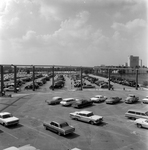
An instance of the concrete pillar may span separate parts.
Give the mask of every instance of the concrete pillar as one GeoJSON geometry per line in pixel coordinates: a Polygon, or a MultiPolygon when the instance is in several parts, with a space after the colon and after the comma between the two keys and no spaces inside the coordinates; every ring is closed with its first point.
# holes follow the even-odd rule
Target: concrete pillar
{"type": "Polygon", "coordinates": [[[14,66],[14,93],[17,93],[17,66],[14,66]]]}
{"type": "Polygon", "coordinates": [[[35,66],[33,66],[32,69],[33,75],[32,73],[33,85],[33,91],[35,91],[35,66]]]}
{"type": "Polygon", "coordinates": [[[136,90],[138,90],[138,69],[136,69],[136,90]]]}
{"type": "Polygon", "coordinates": [[[82,74],[83,70],[82,66],[80,71],[81,77],[81,90],[83,90],[83,81],[82,74]]]}
{"type": "Polygon", "coordinates": [[[52,76],[53,74],[52,81],[52,88],[53,86],[52,90],[54,90],[54,67],[53,65],[52,72],[52,76]]]}
{"type": "Polygon", "coordinates": [[[109,68],[108,70],[108,86],[109,84],[108,90],[110,90],[110,74],[111,72],[109,68]]]}
{"type": "Polygon", "coordinates": [[[2,94],[4,87],[3,72],[3,65],[1,65],[1,94],[2,94]]]}

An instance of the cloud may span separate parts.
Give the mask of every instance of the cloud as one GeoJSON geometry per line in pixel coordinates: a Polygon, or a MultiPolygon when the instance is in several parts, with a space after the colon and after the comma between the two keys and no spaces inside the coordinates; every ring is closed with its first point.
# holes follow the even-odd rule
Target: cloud
{"type": "Polygon", "coordinates": [[[130,32],[138,30],[137,31],[139,30],[137,29],[143,28],[147,27],[145,26],[147,25],[145,20],[141,19],[135,19],[135,20],[127,22],[126,24],[120,23],[116,23],[118,22],[113,23],[113,25],[111,27],[116,30],[121,31],[129,31],[127,32],[131,31],[130,32]]]}

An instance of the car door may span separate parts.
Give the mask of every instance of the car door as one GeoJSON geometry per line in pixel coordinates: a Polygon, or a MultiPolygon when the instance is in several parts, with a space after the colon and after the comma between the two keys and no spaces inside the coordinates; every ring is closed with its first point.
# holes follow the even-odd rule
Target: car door
{"type": "Polygon", "coordinates": [[[49,128],[51,130],[55,132],[57,131],[55,127],[56,127],[56,126],[55,122],[51,122],[49,128]]]}
{"type": "Polygon", "coordinates": [[[88,120],[85,114],[80,114],[80,120],[86,122],[88,122],[88,120]]]}

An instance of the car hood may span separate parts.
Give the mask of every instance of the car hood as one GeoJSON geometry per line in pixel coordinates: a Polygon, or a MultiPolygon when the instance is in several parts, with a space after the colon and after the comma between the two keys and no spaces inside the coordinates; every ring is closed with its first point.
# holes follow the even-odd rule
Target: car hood
{"type": "Polygon", "coordinates": [[[90,118],[95,120],[103,118],[102,116],[94,115],[90,117],[90,118]]]}
{"type": "Polygon", "coordinates": [[[8,122],[12,121],[16,121],[20,119],[16,117],[11,117],[9,118],[5,118],[4,121],[8,122]]]}

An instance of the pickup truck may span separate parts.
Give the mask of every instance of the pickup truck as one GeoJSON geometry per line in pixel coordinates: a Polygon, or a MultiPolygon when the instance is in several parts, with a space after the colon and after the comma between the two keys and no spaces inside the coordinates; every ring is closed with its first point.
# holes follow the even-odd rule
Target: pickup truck
{"type": "Polygon", "coordinates": [[[50,130],[58,134],[59,135],[66,135],[74,132],[75,130],[75,128],[74,127],[69,125],[66,121],[62,120],[58,120],[56,121],[52,121],[44,122],[43,125],[44,126],[46,130],[50,130]]]}
{"type": "Polygon", "coordinates": [[[140,97],[138,97],[133,94],[129,94],[129,96],[125,99],[125,103],[130,104],[138,102],[139,98],[140,97]]]}

